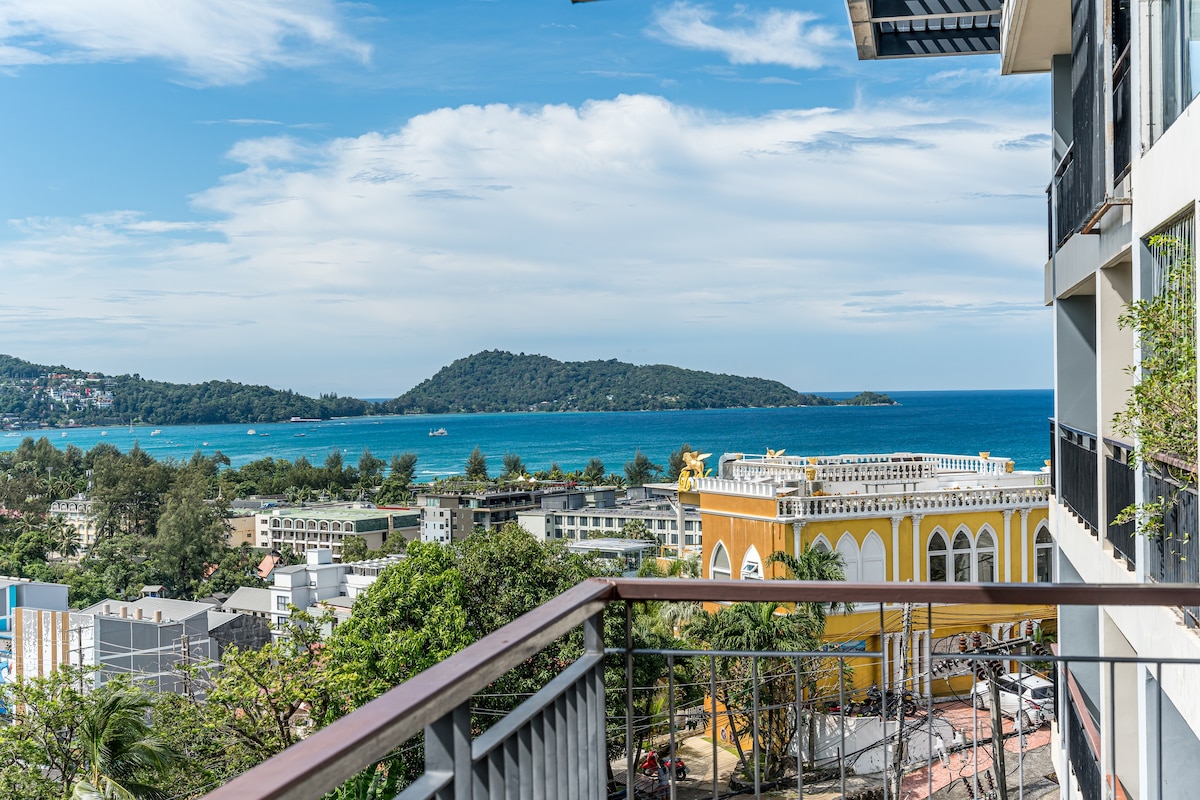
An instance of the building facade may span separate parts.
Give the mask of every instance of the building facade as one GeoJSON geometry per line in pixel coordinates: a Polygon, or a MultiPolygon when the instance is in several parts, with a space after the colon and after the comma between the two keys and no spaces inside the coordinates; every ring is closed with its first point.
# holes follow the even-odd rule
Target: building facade
{"type": "MultiPolygon", "coordinates": [[[[1054,490],[1048,524],[1057,549],[1056,579],[1070,583],[1200,583],[1200,543],[1194,465],[1161,453],[1139,467],[1131,456],[1136,444],[1112,422],[1125,406],[1143,353],[1133,332],[1119,321],[1131,303],[1162,297],[1184,317],[1196,311],[1194,260],[1200,178],[1200,17],[1199,0],[994,0],[938,18],[923,4],[902,8],[902,18],[888,17],[869,0],[847,0],[861,59],[973,52],[999,53],[1001,74],[1044,74],[1051,87],[1044,302],[1053,309],[1055,412],[1049,430],[1054,490]],[[1130,504],[1153,502],[1160,497],[1174,497],[1159,536],[1139,535],[1131,523],[1116,524],[1116,515],[1130,504]]],[[[1073,662],[1063,673],[1063,723],[1058,742],[1060,775],[1070,772],[1072,797],[1128,796],[1148,800],[1194,796],[1200,771],[1200,681],[1193,666],[1154,664],[1155,657],[1200,661],[1200,609],[1097,607],[1062,607],[1059,612],[1062,654],[1125,659],[1105,675],[1095,663],[1073,662]]],[[[1179,423],[1194,430],[1200,421],[1186,418],[1179,423]]]]}
{"type": "Polygon", "coordinates": [[[306,506],[302,507],[271,509],[254,515],[257,547],[269,550],[292,549],[299,554],[316,549],[326,549],[331,552],[335,561],[340,561],[342,548],[347,537],[360,537],[365,543],[368,550],[380,550],[394,535],[409,538],[414,535],[418,516],[415,511],[335,506],[306,506]]]}
{"type": "MultiPolygon", "coordinates": [[[[985,453],[975,456],[899,453],[809,457],[731,454],[722,457],[715,477],[693,480],[690,494],[695,496],[703,526],[702,576],[710,579],[754,581],[787,576],[784,566],[768,563],[773,552],[799,557],[808,547],[839,553],[848,582],[1025,582],[1053,580],[1055,551],[1049,528],[1049,472],[1016,472],[1012,461],[985,453]]],[[[858,609],[851,615],[830,615],[825,638],[837,647],[885,652],[896,681],[903,673],[921,677],[911,688],[918,694],[951,695],[969,690],[974,678],[960,673],[935,682],[930,667],[933,652],[946,652],[960,634],[983,630],[997,641],[1022,640],[1031,624],[1036,630],[1055,623],[1054,607],[1015,606],[1007,607],[956,607],[907,616],[902,609],[858,609]]],[[[856,681],[883,683],[878,660],[855,663],[856,681]]]]}

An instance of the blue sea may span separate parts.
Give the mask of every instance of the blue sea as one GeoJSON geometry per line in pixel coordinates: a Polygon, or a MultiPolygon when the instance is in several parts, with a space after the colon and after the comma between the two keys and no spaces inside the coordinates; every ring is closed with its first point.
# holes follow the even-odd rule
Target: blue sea
{"type": "MultiPolygon", "coordinates": [[[[269,456],[291,460],[303,455],[319,465],[333,449],[342,451],[346,463],[354,463],[365,447],[381,458],[409,450],[418,454],[418,480],[460,473],[471,450],[479,445],[496,473],[505,453],[517,453],[531,471],[558,464],[565,470],[582,468],[592,456],[601,458],[609,471],[618,471],[639,449],[660,465],[685,441],[701,452],[764,452],[767,448],[787,450],[789,454],[812,455],[906,451],[971,455],[983,450],[1015,460],[1018,469],[1040,469],[1048,455],[1047,419],[1053,414],[1051,390],[1006,391],[891,392],[899,407],[830,407],[643,412],[455,414],[349,418],[307,423],[184,426],[136,427],[80,428],[39,432],[60,448],[72,444],[86,450],[103,441],[125,451],[136,442],[156,458],[185,460],[198,450],[210,455],[220,450],[237,466],[269,456]],[[445,427],[447,436],[431,437],[429,431],[445,427]]],[[[0,437],[0,450],[15,449],[25,434],[0,437]]]]}

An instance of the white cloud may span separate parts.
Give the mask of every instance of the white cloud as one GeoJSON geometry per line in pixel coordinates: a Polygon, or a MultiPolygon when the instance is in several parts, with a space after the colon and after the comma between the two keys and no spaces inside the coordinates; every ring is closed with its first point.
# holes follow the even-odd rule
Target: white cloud
{"type": "Polygon", "coordinates": [[[954,107],[969,123],[916,104],[780,112],[750,117],[716,117],[651,96],[623,96],[576,107],[462,106],[415,116],[401,129],[306,145],[281,136],[244,140],[230,154],[245,166],[194,198],[200,222],[152,220],[124,211],[75,220],[21,220],[15,240],[0,244],[6,303],[55,308],[63,326],[0,314],[0,341],[23,357],[171,378],[232,377],[312,390],[400,392],[454,357],[492,346],[564,357],[615,357],[771,376],[805,389],[1045,385],[1044,313],[1040,308],[1044,205],[1034,191],[1044,176],[1044,154],[1034,149],[997,147],[1039,130],[1042,120],[1001,106],[954,107]]]}
{"type": "Polygon", "coordinates": [[[239,84],[253,79],[269,67],[299,67],[330,55],[347,55],[366,60],[370,49],[345,32],[331,0],[75,0],[0,0],[0,67],[45,63],[105,62],[157,59],[171,63],[193,82],[209,85],[239,84]]]}
{"type": "Polygon", "coordinates": [[[830,26],[812,24],[821,17],[807,12],[772,9],[764,13],[739,12],[735,17],[735,22],[726,28],[713,23],[717,16],[711,8],[679,0],[670,6],[656,12],[649,33],[671,44],[687,48],[722,53],[732,64],[776,64],[801,69],[814,69],[824,66],[841,38],[838,29],[830,26]]]}

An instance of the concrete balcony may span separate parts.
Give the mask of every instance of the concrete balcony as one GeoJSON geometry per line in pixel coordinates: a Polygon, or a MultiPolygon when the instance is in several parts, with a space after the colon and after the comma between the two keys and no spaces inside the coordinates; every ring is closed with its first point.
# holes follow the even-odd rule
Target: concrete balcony
{"type": "Polygon", "coordinates": [[[939,609],[990,607],[998,618],[1028,606],[1155,608],[1200,604],[1200,586],[1052,584],[862,584],[835,582],[592,579],[527,614],[209,794],[208,800],[277,800],[321,797],[423,736],[424,769],[397,798],[613,798],[634,785],[634,797],[723,796],[734,742],[722,732],[732,730],[745,751],[736,786],[757,797],[766,789],[804,797],[814,780],[840,795],[874,786],[884,798],[927,797],[961,777],[968,762],[977,797],[989,796],[987,774],[1006,774],[1012,798],[1056,769],[1063,797],[1121,796],[1116,788],[1141,786],[1139,797],[1181,797],[1177,767],[1200,756],[1161,724],[1167,703],[1193,725],[1189,704],[1170,694],[1198,684],[1200,656],[1180,657],[1170,643],[1132,655],[1102,655],[1062,644],[1054,654],[1034,647],[1025,625],[1015,638],[987,637],[949,647],[920,647],[911,655],[889,630],[888,608],[909,626],[936,619],[939,609]],[[630,645],[633,604],[646,601],[739,602],[849,602],[878,605],[879,629],[863,650],[835,644],[814,652],[758,650],[636,650],[630,645]],[[540,690],[490,727],[472,721],[472,698],[529,656],[579,626],[583,629],[583,652],[540,690]],[[1055,700],[1034,714],[1029,706],[999,717],[948,698],[956,692],[971,696],[977,674],[1047,673],[1058,687],[1055,700]],[[817,768],[767,780],[759,721],[772,712],[777,720],[804,719],[786,752],[817,768]],[[951,691],[918,693],[910,704],[885,702],[863,717],[849,713],[856,695],[849,668],[874,676],[883,696],[915,687],[928,676],[951,691]],[[697,773],[681,780],[672,774],[661,788],[640,774],[638,745],[656,725],[651,740],[664,755],[687,751],[697,773]],[[689,685],[704,701],[685,709],[677,666],[689,661],[703,679],[689,685]],[[636,686],[634,665],[644,658],[666,665],[651,686],[636,686]],[[711,701],[732,696],[727,682],[739,680],[748,697],[743,706],[711,701]],[[718,661],[740,659],[745,669],[724,676],[718,688],[718,661]],[[796,686],[790,706],[769,705],[779,686],[796,686]],[[801,685],[801,665],[823,669],[820,679],[801,685]],[[649,718],[636,705],[649,691],[658,699],[649,718]],[[1117,724],[1132,702],[1142,715],[1133,725],[1117,724]],[[1093,675],[1099,680],[1098,702],[1086,700],[1093,675]],[[1141,771],[1130,772],[1129,754],[1142,754],[1141,771]],[[611,617],[608,642],[604,637],[606,609],[611,617]],[[989,733],[997,717],[1004,735],[989,733]],[[864,776],[867,761],[879,771],[864,776]],[[1006,742],[993,755],[993,740],[1006,742]]]}
{"type": "Polygon", "coordinates": [[[1051,68],[1051,58],[1058,54],[1069,54],[1071,50],[1071,0],[1006,0],[1002,8],[1000,39],[1001,71],[1003,75],[1048,72],[1051,68]]]}

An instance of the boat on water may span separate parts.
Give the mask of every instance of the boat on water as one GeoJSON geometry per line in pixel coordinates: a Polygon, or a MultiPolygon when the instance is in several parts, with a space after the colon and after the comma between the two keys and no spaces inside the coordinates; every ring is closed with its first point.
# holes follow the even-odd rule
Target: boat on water
{"type": "Polygon", "coordinates": [[[289,419],[289,422],[294,423],[302,423],[306,422],[313,423],[319,422],[323,421],[319,418],[309,418],[294,416],[289,419]]]}
{"type": "Polygon", "coordinates": [[[292,435],[297,438],[302,437],[306,437],[307,433],[296,433],[292,435]]]}
{"type": "Polygon", "coordinates": [[[447,436],[448,434],[447,430],[443,427],[439,428],[430,430],[428,436],[447,436]]]}
{"type": "Polygon", "coordinates": [[[252,428],[247,431],[247,435],[256,435],[256,430],[252,428]]]}
{"type": "Polygon", "coordinates": [[[151,432],[150,436],[157,436],[161,434],[162,433],[161,429],[156,429],[151,432]]]}

